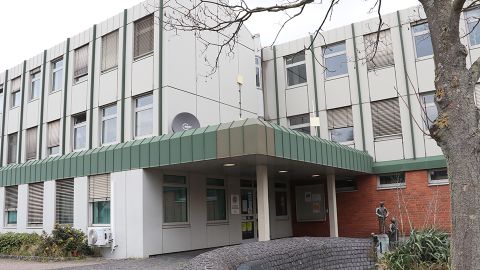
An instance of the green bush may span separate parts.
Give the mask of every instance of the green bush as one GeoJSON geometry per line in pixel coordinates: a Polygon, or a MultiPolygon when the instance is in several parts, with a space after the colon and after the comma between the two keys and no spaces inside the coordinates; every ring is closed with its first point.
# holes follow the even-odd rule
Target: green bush
{"type": "Polygon", "coordinates": [[[424,269],[438,270],[449,269],[450,257],[450,243],[448,234],[434,229],[427,229],[420,231],[412,231],[407,241],[401,244],[394,250],[385,254],[380,262],[380,266],[385,269],[397,270],[424,269]]]}
{"type": "Polygon", "coordinates": [[[88,245],[86,235],[80,230],[75,229],[70,226],[62,226],[56,225],[50,236],[44,232],[40,235],[33,233],[15,233],[11,232],[3,234],[0,234],[0,254],[8,255],[25,256],[58,257],[82,256],[94,254],[92,250],[88,245]]]}

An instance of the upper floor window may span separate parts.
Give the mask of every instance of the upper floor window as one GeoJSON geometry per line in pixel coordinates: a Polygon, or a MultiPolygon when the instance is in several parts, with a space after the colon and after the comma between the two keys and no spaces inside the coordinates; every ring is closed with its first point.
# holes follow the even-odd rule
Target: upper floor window
{"type": "Polygon", "coordinates": [[[373,127],[374,139],[381,139],[382,137],[397,136],[402,134],[400,113],[399,108],[399,103],[398,98],[393,98],[391,99],[383,100],[372,102],[371,105],[373,127]]]}
{"type": "Polygon", "coordinates": [[[37,127],[33,127],[26,130],[26,160],[32,160],[36,158],[37,152],[37,127]]]}
{"type": "Polygon", "coordinates": [[[380,189],[385,188],[400,188],[405,187],[406,184],[405,179],[405,175],[402,171],[401,173],[383,174],[378,176],[378,186],[376,186],[380,189]]]}
{"type": "Polygon", "coordinates": [[[472,46],[480,44],[480,30],[478,26],[480,17],[480,8],[476,8],[468,10],[464,13],[466,18],[467,23],[468,33],[470,44],[472,46]]]}
{"type": "Polygon", "coordinates": [[[48,123],[47,128],[48,135],[47,142],[47,151],[49,156],[59,155],[60,151],[60,137],[59,139],[60,133],[60,120],[56,120],[48,123]]]}
{"type": "Polygon", "coordinates": [[[111,189],[110,174],[105,174],[101,175],[90,176],[88,182],[90,214],[91,212],[90,224],[110,224],[110,211],[111,189]]]}
{"type": "Polygon", "coordinates": [[[257,56],[255,57],[256,75],[256,86],[257,88],[261,88],[262,86],[261,62],[261,57],[257,56]]]}
{"type": "Polygon", "coordinates": [[[427,130],[433,125],[433,123],[438,116],[438,113],[436,105],[434,101],[434,98],[435,94],[433,93],[428,93],[426,94],[422,94],[421,97],[423,109],[423,121],[427,130]]]}
{"type": "Polygon", "coordinates": [[[224,179],[218,179],[208,178],[206,181],[207,188],[206,193],[207,217],[207,221],[223,221],[227,220],[226,213],[226,196],[225,183],[224,179]]]}
{"type": "Polygon", "coordinates": [[[20,106],[21,102],[21,77],[19,76],[11,81],[11,103],[10,101],[11,108],[14,108],[20,106]]]}
{"type": "MultiPolygon", "coordinates": [[[[480,109],[480,84],[476,84],[475,86],[475,90],[474,94],[475,102],[476,106],[480,109]]],[[[2,102],[1,100],[0,103],[2,102]]]]}
{"type": "Polygon", "coordinates": [[[118,63],[118,30],[113,32],[112,32],[102,37],[102,55],[101,70],[104,71],[117,67],[118,63]]]}
{"type": "Polygon", "coordinates": [[[439,169],[433,169],[429,171],[429,178],[428,178],[430,186],[431,185],[438,185],[447,184],[449,183],[448,174],[447,168],[443,168],[439,169]]]}
{"type": "Polygon", "coordinates": [[[429,30],[428,23],[424,22],[426,23],[423,23],[412,26],[415,46],[416,56],[418,58],[425,57],[433,54],[433,50],[430,33],[429,30]]]}
{"type": "Polygon", "coordinates": [[[331,140],[335,142],[344,143],[350,143],[354,141],[353,126],[352,109],[351,105],[347,107],[332,109],[327,111],[328,125],[331,140]]]}
{"type": "Polygon", "coordinates": [[[308,114],[302,114],[304,115],[300,115],[288,117],[289,124],[289,128],[293,129],[294,130],[308,134],[311,134],[310,121],[310,115],[308,114]]]}
{"type": "Polygon", "coordinates": [[[7,226],[15,226],[17,223],[17,216],[18,194],[18,186],[9,186],[5,187],[5,203],[4,208],[5,214],[5,218],[4,218],[6,227],[7,226]]]}
{"type": "Polygon", "coordinates": [[[328,78],[341,75],[348,73],[347,61],[346,50],[346,46],[345,41],[325,46],[323,50],[324,54],[325,68],[325,77],[328,78]]]}
{"type": "Polygon", "coordinates": [[[52,74],[52,83],[51,87],[50,92],[53,92],[61,90],[63,86],[63,58],[59,58],[51,62],[52,74]]]}
{"type": "Polygon", "coordinates": [[[88,75],[88,44],[87,44],[75,50],[74,59],[74,81],[75,83],[86,80],[86,76],[88,75]]]}
{"type": "Polygon", "coordinates": [[[154,15],[150,15],[138,20],[134,24],[134,58],[138,58],[150,53],[153,52],[154,46],[154,15]]]}
{"type": "Polygon", "coordinates": [[[75,115],[73,118],[73,150],[82,150],[86,148],[86,113],[82,113],[75,115]]]}
{"type": "Polygon", "coordinates": [[[40,89],[41,85],[40,84],[41,82],[40,73],[41,75],[40,68],[36,68],[30,72],[30,86],[29,97],[29,101],[39,98],[40,94],[40,89]]]}
{"type": "Polygon", "coordinates": [[[0,85],[0,113],[3,113],[4,99],[4,86],[2,85],[0,85]]]}
{"type": "Polygon", "coordinates": [[[291,86],[306,83],[307,81],[306,69],[305,58],[305,52],[301,50],[301,52],[285,57],[286,68],[287,78],[287,86],[291,86]]]}
{"type": "Polygon", "coordinates": [[[153,134],[153,97],[152,93],[147,95],[141,96],[135,99],[134,104],[135,102],[135,131],[134,129],[135,138],[145,137],[153,134]]]}
{"type": "Polygon", "coordinates": [[[117,118],[117,108],[116,104],[108,106],[107,106],[101,109],[102,113],[101,118],[101,137],[102,145],[116,142],[117,138],[116,139],[117,124],[116,126],[117,118]]]}
{"type": "Polygon", "coordinates": [[[367,69],[370,70],[389,66],[394,65],[394,59],[392,41],[391,37],[391,33],[389,29],[378,32],[380,33],[375,32],[364,36],[365,45],[367,62],[367,69]]]}
{"type": "Polygon", "coordinates": [[[17,133],[13,133],[8,135],[8,140],[7,159],[7,164],[15,163],[17,158],[17,133]]]}

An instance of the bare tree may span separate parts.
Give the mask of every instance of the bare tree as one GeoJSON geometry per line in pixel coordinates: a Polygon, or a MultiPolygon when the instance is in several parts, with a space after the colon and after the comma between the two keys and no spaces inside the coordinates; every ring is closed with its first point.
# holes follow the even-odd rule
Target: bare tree
{"type": "MultiPolygon", "coordinates": [[[[447,161],[450,182],[452,219],[452,269],[478,269],[480,265],[480,121],[480,112],[474,103],[474,88],[480,77],[480,58],[469,67],[466,60],[467,50],[461,42],[461,36],[459,31],[460,15],[463,10],[480,2],[471,0],[467,5],[465,0],[419,0],[424,8],[429,25],[434,54],[435,72],[435,100],[439,115],[430,127],[429,132],[441,148],[447,161]]],[[[318,25],[312,43],[304,49],[310,49],[317,38],[321,37],[322,28],[327,20],[333,15],[334,7],[342,0],[284,0],[270,6],[250,7],[245,0],[165,0],[163,8],[165,21],[164,26],[167,30],[182,31],[193,31],[199,40],[203,40],[206,46],[212,46],[218,48],[218,55],[214,64],[216,68],[221,52],[234,53],[233,49],[238,41],[238,36],[244,23],[255,14],[271,12],[291,12],[285,24],[300,16],[305,9],[314,4],[322,4],[327,6],[326,13],[318,15],[318,25]],[[204,39],[203,34],[209,32],[220,33],[221,37],[214,41],[204,39]]],[[[378,41],[382,24],[380,13],[382,0],[374,0],[372,11],[376,10],[379,15],[377,37],[378,41]]],[[[379,46],[377,41],[374,50],[379,46]]]]}

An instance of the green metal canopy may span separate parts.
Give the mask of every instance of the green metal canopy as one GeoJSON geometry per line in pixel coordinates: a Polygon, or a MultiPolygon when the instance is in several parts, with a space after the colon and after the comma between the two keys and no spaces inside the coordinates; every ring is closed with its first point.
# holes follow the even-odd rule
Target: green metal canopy
{"type": "Polygon", "coordinates": [[[0,186],[7,186],[107,173],[136,169],[168,166],[210,160],[255,155],[259,155],[321,165],[361,173],[372,173],[373,159],[368,153],[346,146],[299,132],[258,119],[247,119],[232,122],[137,140],[102,147],[39,160],[29,161],[22,164],[13,164],[0,168],[0,186]]]}

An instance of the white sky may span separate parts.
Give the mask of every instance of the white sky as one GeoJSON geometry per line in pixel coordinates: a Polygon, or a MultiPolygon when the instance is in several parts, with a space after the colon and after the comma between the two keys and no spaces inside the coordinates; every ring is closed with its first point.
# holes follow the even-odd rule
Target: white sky
{"type": "MultiPolygon", "coordinates": [[[[39,53],[92,26],[142,1],[140,0],[0,0],[0,71],[10,68],[39,53]]],[[[325,29],[330,29],[377,16],[369,12],[375,0],[342,0],[335,8],[333,16],[325,25],[325,29]]],[[[303,37],[314,31],[322,18],[329,1],[323,0],[323,4],[314,4],[307,8],[302,15],[289,23],[277,41],[279,43],[294,39],[303,37]]],[[[260,14],[251,18],[247,25],[252,33],[260,33],[263,46],[271,44],[282,22],[285,18],[285,14],[281,13],[260,14]]],[[[389,13],[412,6],[418,5],[417,0],[383,0],[382,13],[389,13]]],[[[281,0],[246,0],[252,5],[259,4],[266,5],[279,2],[281,0]]]]}

